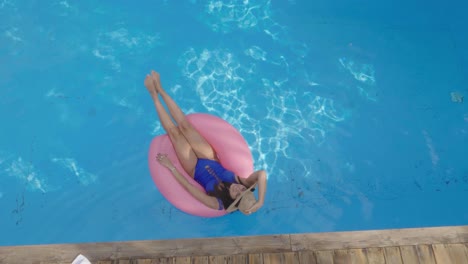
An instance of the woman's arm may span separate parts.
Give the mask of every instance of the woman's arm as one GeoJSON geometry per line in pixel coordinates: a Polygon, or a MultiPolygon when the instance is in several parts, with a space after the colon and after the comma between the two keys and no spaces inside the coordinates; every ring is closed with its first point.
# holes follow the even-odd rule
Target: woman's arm
{"type": "Polygon", "coordinates": [[[218,209],[219,206],[218,201],[215,197],[210,196],[200,190],[191,184],[175,167],[167,156],[162,154],[158,154],[157,159],[161,164],[170,170],[172,174],[176,179],[184,188],[186,190],[194,197],[201,202],[207,206],[213,209],[218,209]]]}
{"type": "Polygon", "coordinates": [[[258,183],[258,192],[259,192],[258,196],[259,200],[256,202],[263,206],[266,189],[266,172],[263,170],[258,170],[250,175],[249,177],[244,179],[239,177],[238,178],[241,184],[245,185],[245,186],[249,187],[257,183],[258,183]]]}

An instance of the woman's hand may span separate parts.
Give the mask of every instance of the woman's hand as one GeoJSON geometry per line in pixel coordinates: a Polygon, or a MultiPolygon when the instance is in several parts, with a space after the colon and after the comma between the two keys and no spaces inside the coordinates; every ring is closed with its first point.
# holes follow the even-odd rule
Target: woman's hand
{"type": "Polygon", "coordinates": [[[262,203],[258,201],[257,201],[253,206],[245,211],[247,212],[245,213],[250,214],[255,212],[263,206],[263,203],[262,203]]]}
{"type": "Polygon", "coordinates": [[[157,83],[155,84],[160,84],[160,74],[157,72],[153,70],[152,69],[151,73],[153,80],[157,83]]]}
{"type": "Polygon", "coordinates": [[[169,158],[168,159],[167,154],[164,154],[158,153],[156,158],[160,164],[169,169],[172,170],[175,168],[173,164],[169,158]]]}

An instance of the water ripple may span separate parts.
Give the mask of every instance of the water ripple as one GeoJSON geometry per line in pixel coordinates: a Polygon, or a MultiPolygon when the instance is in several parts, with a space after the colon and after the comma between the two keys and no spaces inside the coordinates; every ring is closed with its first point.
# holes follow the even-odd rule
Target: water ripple
{"type": "Polygon", "coordinates": [[[227,32],[231,31],[234,28],[247,29],[256,27],[260,21],[267,19],[271,13],[270,7],[271,5],[270,0],[256,1],[240,1],[233,0],[229,1],[209,1],[206,5],[206,11],[209,16],[212,30],[216,31],[227,32]]]}
{"type": "Polygon", "coordinates": [[[243,1],[234,0],[224,1],[220,1],[210,0],[205,6],[206,22],[213,31],[227,33],[237,29],[244,30],[252,30],[256,29],[271,37],[275,41],[284,42],[288,38],[286,27],[279,24],[272,19],[271,0],[243,1]]]}
{"type": "Polygon", "coordinates": [[[259,47],[257,46],[253,46],[246,50],[245,49],[245,54],[251,57],[255,60],[264,61],[266,61],[266,55],[267,53],[259,47]]]}
{"type": "MultiPolygon", "coordinates": [[[[272,77],[252,75],[241,64],[238,57],[226,50],[205,50],[198,52],[192,47],[182,55],[179,61],[184,76],[194,84],[201,103],[208,111],[221,117],[229,122],[239,129],[246,139],[256,161],[256,168],[262,168],[266,169],[275,168],[280,159],[302,159],[295,150],[290,147],[290,142],[303,142],[307,145],[320,145],[324,143],[328,132],[333,130],[336,123],[344,121],[349,113],[332,99],[317,95],[310,91],[302,89],[283,89],[290,81],[288,72],[291,65],[284,56],[279,55],[274,59],[268,58],[267,54],[260,46],[252,46],[243,53],[254,62],[249,63],[253,68],[257,67],[257,63],[272,65],[285,74],[272,77]],[[260,79],[262,85],[255,84],[253,89],[251,82],[260,79]],[[259,96],[248,96],[252,92],[256,92],[259,96]],[[258,104],[258,100],[262,100],[262,104],[258,104]]],[[[320,85],[308,82],[307,87],[320,85]]]]}
{"type": "Polygon", "coordinates": [[[183,74],[195,84],[197,93],[203,106],[210,112],[219,116],[226,120],[239,129],[244,122],[250,122],[251,118],[246,114],[247,104],[243,91],[244,79],[239,72],[240,65],[229,51],[221,50],[214,50],[210,51],[206,49],[199,53],[192,48],[185,52],[180,60],[179,60],[183,67],[183,74]]]}
{"type": "Polygon", "coordinates": [[[25,184],[27,188],[33,191],[38,191],[44,193],[48,192],[52,189],[50,185],[46,181],[45,177],[43,177],[41,172],[37,169],[35,167],[32,163],[25,160],[20,156],[18,157],[3,157],[0,163],[0,169],[8,175],[17,178],[25,184]]]}
{"type": "Polygon", "coordinates": [[[104,61],[107,61],[111,66],[111,68],[117,72],[121,72],[121,60],[124,58],[121,58],[120,54],[129,54],[136,55],[145,53],[160,41],[160,37],[159,34],[147,34],[136,31],[137,32],[129,31],[126,27],[122,27],[111,31],[103,31],[99,32],[96,38],[96,44],[92,52],[95,57],[104,61]]]}
{"type": "Polygon", "coordinates": [[[75,176],[76,176],[81,185],[89,185],[97,181],[97,176],[87,171],[78,165],[76,160],[72,158],[52,158],[51,161],[60,165],[65,168],[75,176]]]}
{"type": "Polygon", "coordinates": [[[375,84],[376,84],[375,74],[375,70],[371,64],[359,63],[355,63],[357,62],[347,58],[343,57],[339,59],[339,61],[342,67],[348,71],[358,83],[356,87],[360,95],[367,99],[371,101],[377,101],[375,84]]]}

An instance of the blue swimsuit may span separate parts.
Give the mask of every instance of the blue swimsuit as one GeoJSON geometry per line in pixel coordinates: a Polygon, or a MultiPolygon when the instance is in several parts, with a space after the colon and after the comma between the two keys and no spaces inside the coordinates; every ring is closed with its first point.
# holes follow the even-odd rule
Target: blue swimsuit
{"type": "MultiPolygon", "coordinates": [[[[194,178],[201,186],[203,186],[206,192],[212,192],[218,183],[218,181],[222,181],[230,183],[237,183],[234,173],[226,169],[218,162],[213,160],[205,159],[198,159],[195,169],[194,178]]],[[[221,199],[217,198],[219,205],[218,210],[222,210],[224,207],[221,199]]]]}

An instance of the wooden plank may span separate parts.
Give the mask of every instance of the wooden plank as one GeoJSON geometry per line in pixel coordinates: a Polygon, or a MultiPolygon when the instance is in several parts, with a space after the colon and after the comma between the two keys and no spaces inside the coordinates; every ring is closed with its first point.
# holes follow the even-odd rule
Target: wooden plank
{"type": "Polygon", "coordinates": [[[467,256],[468,254],[468,243],[466,243],[465,246],[465,252],[467,256]]]}
{"type": "Polygon", "coordinates": [[[448,263],[452,263],[449,251],[447,249],[444,244],[433,244],[432,247],[436,261],[436,262],[441,264],[448,263]]]}
{"type": "Polygon", "coordinates": [[[266,264],[280,264],[284,263],[284,257],[282,253],[263,253],[263,263],[266,264]]]}
{"type": "Polygon", "coordinates": [[[297,253],[298,252],[284,252],[286,253],[282,253],[284,258],[284,263],[287,264],[295,264],[299,263],[299,257],[297,253]]]}
{"type": "Polygon", "coordinates": [[[192,264],[209,264],[209,261],[208,256],[196,256],[192,257],[192,264]]]}
{"type": "Polygon", "coordinates": [[[385,259],[387,264],[401,264],[403,263],[402,260],[400,249],[399,247],[385,247],[384,249],[384,253],[385,259]]]}
{"type": "Polygon", "coordinates": [[[79,254],[85,255],[91,262],[104,259],[113,260],[124,258],[128,259],[137,257],[142,259],[149,258],[171,257],[178,256],[190,256],[195,252],[199,255],[209,256],[214,255],[241,254],[259,253],[266,252],[291,252],[290,235],[274,235],[272,236],[261,236],[191,239],[171,240],[141,241],[115,242],[72,244],[40,245],[30,246],[0,247],[0,263],[35,263],[39,260],[46,262],[71,262],[79,254]]]}
{"type": "Polygon", "coordinates": [[[322,264],[333,264],[334,252],[332,251],[317,251],[315,252],[317,263],[322,264]]]}
{"type": "Polygon", "coordinates": [[[404,229],[384,230],[359,231],[349,232],[337,232],[332,234],[328,233],[304,234],[291,234],[291,245],[293,251],[314,250],[332,250],[337,249],[360,248],[385,247],[390,246],[410,245],[440,243],[468,243],[468,226],[457,226],[455,227],[417,228],[404,229]]]}
{"type": "Polygon", "coordinates": [[[262,254],[248,254],[248,263],[251,264],[263,264],[263,261],[262,254]]]}
{"type": "Polygon", "coordinates": [[[366,264],[368,263],[367,259],[366,254],[363,249],[349,249],[347,250],[350,257],[350,263],[361,264],[366,264]]]}
{"type": "Polygon", "coordinates": [[[235,264],[242,264],[247,263],[247,260],[246,255],[232,255],[234,256],[230,256],[230,263],[235,264]]]}
{"type": "Polygon", "coordinates": [[[413,246],[400,246],[400,250],[403,263],[415,264],[419,263],[419,258],[415,247],[413,246]]]}
{"type": "Polygon", "coordinates": [[[175,258],[174,264],[191,264],[191,257],[175,257],[174,260],[175,258]]]}
{"type": "Polygon", "coordinates": [[[175,262],[175,257],[171,257],[167,258],[161,258],[153,259],[153,263],[151,264],[174,264],[175,262]]]}
{"type": "MultiPolygon", "coordinates": [[[[299,260],[297,252],[285,252],[283,253],[275,253],[276,257],[272,258],[273,262],[272,263],[292,264],[296,264],[299,263],[299,260]]],[[[268,263],[266,262],[265,261],[265,253],[264,255],[264,263],[268,263]]]]}
{"type": "Polygon", "coordinates": [[[302,264],[317,264],[315,253],[312,251],[300,251],[299,253],[298,251],[299,263],[302,264]]]}
{"type": "Polygon", "coordinates": [[[274,264],[278,263],[287,264],[294,264],[299,263],[298,253],[294,252],[286,252],[284,253],[263,253],[263,263],[266,264],[274,264]]]}
{"type": "Polygon", "coordinates": [[[377,264],[381,264],[379,263],[385,264],[385,259],[384,252],[383,248],[368,248],[365,250],[366,254],[368,263],[377,264]]]}
{"type": "Polygon", "coordinates": [[[210,256],[209,259],[209,264],[228,264],[229,262],[229,256],[224,255],[222,256],[210,256]]]}
{"type": "MultiPolygon", "coordinates": [[[[130,262],[128,263],[135,264],[153,264],[158,263],[158,264],[161,262],[154,259],[135,259],[133,260],[129,260],[130,262]]],[[[162,262],[165,264],[166,264],[166,262],[162,262]]],[[[120,264],[120,262],[118,263],[120,264]]]]}
{"type": "Polygon", "coordinates": [[[333,263],[336,264],[347,264],[351,262],[351,260],[347,250],[345,249],[341,249],[343,250],[334,250],[333,253],[333,263]]]}
{"type": "Polygon", "coordinates": [[[155,258],[151,259],[140,259],[124,260],[120,260],[119,259],[118,264],[173,264],[175,263],[175,259],[173,258],[155,258]],[[126,262],[121,262],[124,261],[126,262]]]}
{"type": "Polygon", "coordinates": [[[449,245],[445,245],[448,247],[450,254],[451,257],[455,264],[456,263],[468,263],[468,255],[465,251],[465,245],[463,244],[447,244],[449,245]]]}
{"type": "Polygon", "coordinates": [[[465,245],[463,244],[434,244],[432,246],[437,263],[468,263],[468,256],[466,252],[465,245]]]}
{"type": "Polygon", "coordinates": [[[131,260],[130,263],[135,264],[154,264],[154,261],[151,259],[133,259],[135,260],[131,260]]]}
{"type": "Polygon", "coordinates": [[[436,260],[435,260],[433,251],[431,245],[417,245],[416,248],[417,254],[419,258],[420,263],[429,264],[436,264],[436,260]]]}
{"type": "Polygon", "coordinates": [[[168,257],[166,258],[161,258],[157,259],[161,262],[158,264],[175,264],[175,257],[168,257]]]}
{"type": "Polygon", "coordinates": [[[84,255],[92,262],[100,260],[115,260],[122,259],[175,257],[182,256],[192,256],[195,251],[197,255],[206,256],[240,254],[275,253],[314,250],[325,251],[337,249],[346,249],[426,244],[446,244],[468,243],[468,226],[457,226],[453,227],[422,228],[344,232],[264,236],[216,238],[170,240],[93,243],[25,246],[0,247],[0,263],[24,263],[24,264],[41,262],[60,263],[69,263],[80,253],[84,255]]]}
{"type": "Polygon", "coordinates": [[[247,256],[245,255],[233,255],[231,256],[227,255],[224,255],[220,256],[212,256],[204,258],[200,257],[194,258],[196,257],[192,257],[192,264],[199,263],[205,263],[212,264],[210,263],[216,264],[220,263],[227,264],[242,264],[247,263],[247,256]]]}

